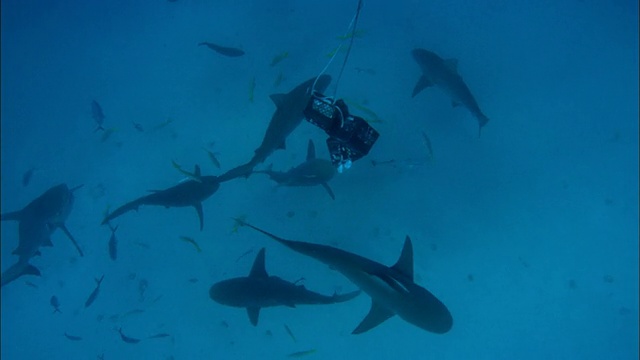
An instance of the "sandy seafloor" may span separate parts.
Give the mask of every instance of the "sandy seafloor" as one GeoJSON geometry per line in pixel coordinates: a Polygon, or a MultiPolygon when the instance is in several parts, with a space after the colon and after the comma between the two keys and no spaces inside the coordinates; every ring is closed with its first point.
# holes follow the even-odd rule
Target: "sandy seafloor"
{"type": "MultiPolygon", "coordinates": [[[[32,263],[40,269],[43,277],[25,276],[2,288],[2,359],[235,359],[283,359],[293,352],[316,349],[307,359],[638,359],[638,5],[636,1],[366,1],[358,23],[359,30],[337,94],[374,111],[381,120],[373,124],[382,136],[369,155],[330,182],[337,199],[332,201],[322,188],[280,188],[262,175],[228,181],[204,204],[205,228],[200,232],[194,209],[145,207],[116,219],[119,257],[113,262],[106,251],[111,231],[99,225],[104,212],[155,189],[172,187],[185,177],[171,166],[172,159],[188,169],[199,163],[204,173],[217,175],[250,159],[275,109],[268,95],[287,91],[321,71],[353,16],[356,1],[32,1],[2,0],[2,144],[2,213],[19,209],[55,184],[83,185],[66,224],[86,252],[81,258],[60,230],[32,263]],[[414,240],[416,281],[444,301],[454,317],[453,329],[442,335],[426,332],[395,317],[363,335],[350,334],[369,310],[370,298],[364,294],[342,305],[263,308],[257,328],[250,325],[245,310],[222,306],[209,299],[208,288],[217,281],[248,274],[258,249],[266,247],[267,272],[293,282],[303,276],[306,288],[327,294],[354,290],[355,286],[339,274],[244,227],[233,233],[235,215],[286,238],[332,245],[390,265],[396,261],[406,234],[414,240]],[[452,108],[448,96],[434,87],[411,99],[411,91],[421,72],[409,53],[419,47],[459,61],[459,71],[490,120],[478,139],[476,119],[464,108],[452,108]],[[104,142],[91,116],[91,100],[101,103],[111,135],[104,142]],[[202,40],[240,48],[247,53],[240,58],[227,58],[197,44],[202,40]],[[119,329],[137,339],[165,332],[171,336],[131,344],[121,341],[119,329]],[[102,274],[105,278],[96,302],[86,309],[84,302],[102,274]],[[434,159],[427,160],[421,132],[430,135],[434,159]],[[221,169],[214,167],[203,147],[218,153],[221,169]],[[59,297],[62,314],[52,314],[51,295],[59,297]],[[199,253],[179,236],[193,237],[203,252],[199,253]],[[372,166],[371,161],[397,160],[396,166],[372,166]],[[290,55],[272,68],[271,59],[286,51],[290,55]],[[23,187],[22,174],[33,168],[32,180],[23,187]],[[255,78],[254,102],[249,101],[251,79],[255,78]],[[81,342],[65,339],[65,333],[82,337],[81,342]],[[151,129],[171,119],[171,123],[155,132],[151,129]],[[285,323],[295,335],[296,342],[285,332],[285,323]],[[273,86],[280,73],[285,80],[273,86]]],[[[275,152],[263,165],[285,170],[304,160],[307,141],[313,138],[319,155],[326,158],[325,133],[305,122],[288,138],[286,151],[275,152]]],[[[11,253],[18,241],[16,222],[2,222],[2,270],[18,260],[11,253]]],[[[328,69],[335,82],[343,54],[328,69]]]]}

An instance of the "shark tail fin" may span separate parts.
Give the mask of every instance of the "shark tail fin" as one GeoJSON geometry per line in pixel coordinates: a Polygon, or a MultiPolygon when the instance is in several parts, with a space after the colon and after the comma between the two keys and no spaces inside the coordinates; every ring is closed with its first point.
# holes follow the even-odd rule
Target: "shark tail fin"
{"type": "Polygon", "coordinates": [[[480,137],[482,128],[483,127],[489,122],[489,118],[483,114],[481,112],[477,117],[477,118],[479,125],[478,137],[480,137]]]}

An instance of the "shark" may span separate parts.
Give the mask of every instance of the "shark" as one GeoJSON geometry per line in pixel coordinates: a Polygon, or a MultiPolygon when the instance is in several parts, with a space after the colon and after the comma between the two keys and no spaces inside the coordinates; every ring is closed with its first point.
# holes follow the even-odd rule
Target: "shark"
{"type": "Polygon", "coordinates": [[[253,171],[253,173],[259,173],[268,175],[270,179],[282,186],[314,186],[321,185],[327,192],[331,198],[335,200],[335,195],[328,183],[336,173],[336,169],[329,160],[316,158],[314,142],[309,139],[307,150],[306,160],[302,163],[285,172],[273,171],[270,166],[267,170],[253,171]]]}
{"type": "Polygon", "coordinates": [[[327,75],[322,75],[310,79],[298,85],[288,93],[284,94],[273,94],[269,96],[276,106],[276,109],[269,123],[261,144],[254,152],[254,155],[250,161],[234,168],[219,176],[220,183],[242,176],[248,177],[255,166],[263,162],[276,150],[286,148],[286,139],[300,124],[304,118],[303,112],[307,105],[311,97],[312,89],[318,92],[324,92],[331,81],[331,76],[327,75]]]}
{"type": "Polygon", "coordinates": [[[423,73],[420,77],[413,90],[412,97],[414,97],[423,90],[429,87],[434,86],[438,87],[444,92],[450,96],[454,107],[462,105],[468,109],[476,118],[479,124],[479,132],[489,122],[489,118],[483,114],[477,102],[466,84],[462,78],[458,73],[457,66],[458,61],[455,59],[443,59],[433,52],[420,48],[412,50],[412,56],[419,66],[423,73]]]}
{"type": "Polygon", "coordinates": [[[238,224],[247,226],[267,236],[294,251],[317,260],[338,271],[371,297],[372,304],[369,312],[357,327],[353,330],[352,334],[360,334],[371,330],[395,315],[419,328],[433,333],[442,334],[446,333],[452,328],[453,320],[451,313],[445,305],[429,291],[414,282],[413,261],[413,247],[410,237],[406,237],[400,257],[394,265],[390,267],[358,255],[331,246],[284,239],[252,225],[240,219],[234,219],[238,224]]]}
{"type": "Polygon", "coordinates": [[[0,215],[0,221],[18,221],[19,243],[13,254],[18,256],[18,261],[1,274],[1,283],[2,287],[24,275],[41,276],[39,269],[29,263],[31,258],[41,255],[40,248],[53,246],[51,236],[56,229],[60,228],[72,242],[82,257],[82,251],[64,223],[72,210],[74,199],[73,192],[81,186],[71,189],[65,184],[59,184],[49,189],[20,210],[6,213],[0,215]]]}
{"type": "Polygon", "coordinates": [[[204,223],[203,216],[202,202],[211,196],[218,190],[220,182],[216,176],[202,176],[200,168],[197,164],[192,178],[191,178],[172,187],[162,190],[151,190],[151,194],[140,197],[121,206],[106,216],[101,223],[103,225],[125,213],[132,210],[136,210],[143,205],[148,205],[163,206],[167,208],[174,207],[184,207],[191,206],[195,208],[199,219],[200,230],[203,230],[204,223]]]}
{"type": "Polygon", "coordinates": [[[329,296],[323,295],[306,289],[304,285],[299,285],[268,274],[265,265],[265,250],[263,247],[256,257],[248,277],[239,277],[221,281],[211,286],[209,293],[211,299],[219,304],[235,307],[246,308],[249,319],[252,325],[257,326],[261,308],[279,306],[285,306],[294,308],[298,305],[331,304],[349,301],[359,295],[361,291],[358,290],[340,295],[336,294],[329,296]]]}

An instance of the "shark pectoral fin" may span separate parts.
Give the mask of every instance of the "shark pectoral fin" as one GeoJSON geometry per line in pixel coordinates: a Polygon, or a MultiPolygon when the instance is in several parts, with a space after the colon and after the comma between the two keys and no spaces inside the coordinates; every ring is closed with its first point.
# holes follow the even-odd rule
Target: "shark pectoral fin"
{"type": "Polygon", "coordinates": [[[41,276],[39,269],[38,269],[34,266],[29,264],[29,265],[26,266],[22,272],[21,275],[30,275],[41,276]]]}
{"type": "Polygon", "coordinates": [[[433,84],[426,76],[422,75],[419,79],[414,88],[412,93],[412,97],[415,97],[418,93],[427,88],[431,86],[433,86],[433,84]]]}
{"type": "Polygon", "coordinates": [[[42,245],[44,247],[52,247],[53,245],[53,244],[49,236],[47,236],[46,239],[43,240],[42,245]]]}
{"type": "Polygon", "coordinates": [[[200,227],[201,232],[203,229],[203,213],[202,204],[203,203],[199,202],[193,205],[197,213],[199,219],[200,227]]]}
{"type": "Polygon", "coordinates": [[[328,193],[330,197],[334,200],[335,200],[335,196],[332,190],[329,186],[328,183],[325,182],[321,183],[321,184],[328,193]]]}
{"type": "Polygon", "coordinates": [[[250,321],[253,326],[257,326],[259,317],[260,307],[248,307],[247,309],[247,313],[249,317],[250,321]]]}
{"type": "Polygon", "coordinates": [[[444,62],[445,66],[452,72],[457,74],[458,72],[458,59],[452,58],[450,59],[445,59],[444,62]]]}
{"type": "Polygon", "coordinates": [[[287,96],[286,94],[271,94],[270,97],[271,99],[278,108],[284,105],[285,100],[287,96]]]}
{"type": "Polygon", "coordinates": [[[401,254],[397,261],[391,268],[403,274],[408,277],[413,281],[414,276],[413,263],[413,249],[411,239],[407,234],[405,240],[401,254]]]}
{"type": "Polygon", "coordinates": [[[307,155],[306,160],[308,161],[316,158],[315,149],[315,147],[313,141],[310,139],[308,143],[307,155]]]}
{"type": "Polygon", "coordinates": [[[250,278],[268,278],[268,275],[266,271],[265,264],[265,248],[262,248],[257,255],[249,275],[250,278]]]}
{"type": "Polygon", "coordinates": [[[80,256],[83,257],[84,255],[81,249],[76,241],[72,235],[69,231],[64,223],[62,224],[59,225],[59,226],[66,235],[71,241],[77,250],[80,256]]]}
{"type": "Polygon", "coordinates": [[[392,311],[383,307],[379,306],[376,302],[372,300],[372,305],[370,310],[366,317],[362,321],[357,328],[353,330],[352,334],[360,334],[365,332],[377,326],[385,321],[394,315],[395,315],[392,311]]]}

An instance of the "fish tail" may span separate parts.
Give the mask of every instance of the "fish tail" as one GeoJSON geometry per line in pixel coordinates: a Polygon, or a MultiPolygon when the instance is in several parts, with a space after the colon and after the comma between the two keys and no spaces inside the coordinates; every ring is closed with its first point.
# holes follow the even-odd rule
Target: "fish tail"
{"type": "Polygon", "coordinates": [[[93,131],[96,132],[97,132],[101,130],[103,131],[107,131],[106,130],[102,125],[100,125],[93,131]]]}

